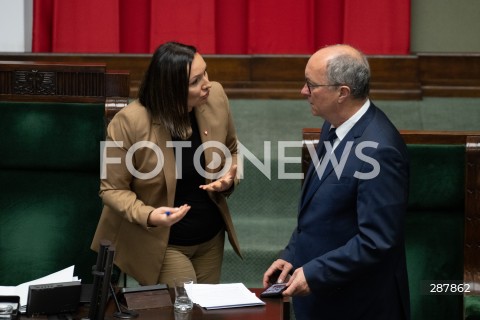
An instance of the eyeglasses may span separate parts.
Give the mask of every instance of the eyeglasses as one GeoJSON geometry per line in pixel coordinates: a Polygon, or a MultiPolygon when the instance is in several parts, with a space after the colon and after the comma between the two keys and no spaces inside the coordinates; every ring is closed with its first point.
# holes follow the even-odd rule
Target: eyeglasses
{"type": "Polygon", "coordinates": [[[337,84],[316,84],[310,83],[310,82],[306,80],[305,83],[305,84],[307,87],[310,95],[313,89],[317,87],[323,87],[336,86],[340,86],[337,84]]]}

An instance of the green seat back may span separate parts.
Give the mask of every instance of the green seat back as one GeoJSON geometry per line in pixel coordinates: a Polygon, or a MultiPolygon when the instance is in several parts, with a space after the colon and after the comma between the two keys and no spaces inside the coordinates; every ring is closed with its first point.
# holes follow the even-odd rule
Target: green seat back
{"type": "Polygon", "coordinates": [[[432,281],[439,282],[452,280],[463,281],[463,258],[465,175],[465,145],[415,145],[408,145],[411,167],[409,201],[406,232],[407,255],[411,300],[412,320],[435,319],[462,319],[462,295],[433,295],[428,292],[428,283],[432,281]]]}
{"type": "Polygon", "coordinates": [[[0,285],[15,285],[38,278],[62,269],[75,264],[75,273],[85,282],[91,282],[91,268],[96,260],[96,255],[89,248],[102,206],[98,193],[99,187],[99,159],[100,141],[104,139],[104,104],[57,103],[0,102],[0,147],[1,151],[0,164],[0,180],[3,186],[0,196],[0,251],[2,255],[0,262],[0,285]]]}

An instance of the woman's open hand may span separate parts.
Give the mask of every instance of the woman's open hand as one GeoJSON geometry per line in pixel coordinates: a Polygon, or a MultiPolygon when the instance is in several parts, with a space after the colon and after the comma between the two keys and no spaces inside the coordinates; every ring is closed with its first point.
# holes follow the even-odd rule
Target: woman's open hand
{"type": "Polygon", "coordinates": [[[189,205],[185,204],[177,208],[167,207],[160,207],[153,210],[150,214],[147,222],[149,226],[162,226],[169,227],[177,222],[182,219],[191,208],[189,205]]]}
{"type": "Polygon", "coordinates": [[[199,187],[204,190],[209,191],[222,192],[227,190],[231,188],[234,182],[236,176],[237,170],[237,165],[233,165],[230,169],[224,176],[217,180],[206,185],[200,185],[199,187]]]}

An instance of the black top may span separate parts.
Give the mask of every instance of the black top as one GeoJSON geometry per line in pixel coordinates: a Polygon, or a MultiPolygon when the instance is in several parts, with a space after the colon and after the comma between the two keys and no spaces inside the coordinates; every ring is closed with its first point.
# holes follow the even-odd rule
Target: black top
{"type": "MultiPolygon", "coordinates": [[[[175,199],[174,206],[180,206],[184,204],[188,204],[192,207],[182,220],[171,226],[169,244],[178,245],[196,245],[207,241],[211,239],[224,227],[224,223],[218,208],[208,195],[207,191],[200,189],[199,186],[205,183],[205,179],[195,168],[193,159],[195,151],[200,147],[202,143],[197,122],[193,110],[190,115],[192,130],[192,135],[187,141],[191,141],[191,147],[187,147],[175,149],[175,152],[182,152],[182,177],[177,179],[175,199]]],[[[205,170],[205,163],[204,152],[200,157],[201,167],[205,170]]],[[[173,141],[181,141],[174,138],[173,141]]]]}

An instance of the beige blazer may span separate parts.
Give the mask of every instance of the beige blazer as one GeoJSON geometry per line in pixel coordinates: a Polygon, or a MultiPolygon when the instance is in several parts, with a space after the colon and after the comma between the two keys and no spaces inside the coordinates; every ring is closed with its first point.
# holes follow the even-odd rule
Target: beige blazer
{"type": "MultiPolygon", "coordinates": [[[[174,148],[166,146],[166,142],[171,140],[170,134],[158,123],[151,123],[147,110],[136,100],[117,113],[109,125],[107,131],[107,143],[115,142],[115,146],[106,146],[106,159],[102,165],[106,178],[101,178],[100,193],[104,206],[91,247],[98,252],[99,244],[102,239],[111,241],[115,249],[115,264],[124,272],[132,276],[143,285],[156,284],[159,276],[168,242],[170,229],[166,227],[148,227],[147,222],[149,213],[157,207],[174,205],[176,182],[176,174],[174,148]],[[133,147],[139,142],[150,147],[138,148],[132,155],[133,147]],[[141,174],[153,176],[146,179],[141,174]]],[[[237,137],[227,98],[220,83],[212,82],[209,98],[205,104],[195,107],[194,109],[203,143],[210,141],[219,142],[226,146],[232,155],[232,163],[237,164],[237,137]]],[[[223,218],[230,243],[238,255],[241,256],[239,245],[224,194],[209,192],[210,197],[219,208],[223,218]]],[[[207,165],[213,158],[213,148],[206,148],[204,154],[207,165]]],[[[224,153],[220,152],[222,163],[226,160],[224,153]]],[[[212,179],[206,179],[207,184],[212,179]]],[[[223,169],[218,167],[216,171],[223,169]]]]}

